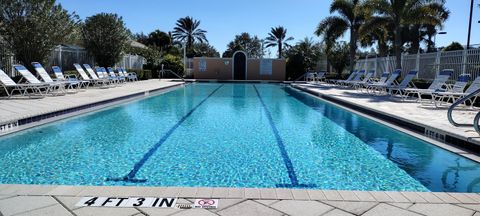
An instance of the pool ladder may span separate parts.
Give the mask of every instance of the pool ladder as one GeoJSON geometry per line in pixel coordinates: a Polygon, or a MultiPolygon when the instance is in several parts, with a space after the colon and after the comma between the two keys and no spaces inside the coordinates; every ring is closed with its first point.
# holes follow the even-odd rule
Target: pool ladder
{"type": "Polygon", "coordinates": [[[480,93],[480,89],[477,90],[459,100],[452,104],[449,108],[447,114],[448,119],[451,124],[457,127],[462,126],[473,126],[475,130],[479,135],[480,133],[480,128],[479,124],[480,118],[480,112],[477,113],[474,119],[473,124],[467,124],[457,123],[453,118],[452,114],[454,109],[459,105],[474,97],[476,97],[476,95],[480,93]]]}

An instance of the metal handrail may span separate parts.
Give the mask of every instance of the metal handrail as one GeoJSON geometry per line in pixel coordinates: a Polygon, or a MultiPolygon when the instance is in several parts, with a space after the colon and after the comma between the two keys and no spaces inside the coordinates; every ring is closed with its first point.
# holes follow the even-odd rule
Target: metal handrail
{"type": "Polygon", "coordinates": [[[479,135],[480,133],[480,128],[479,124],[480,116],[480,112],[478,112],[474,119],[474,123],[473,124],[474,128],[479,135]]]}
{"type": "Polygon", "coordinates": [[[476,124],[474,120],[474,124],[462,124],[455,122],[452,116],[452,113],[455,107],[463,103],[473,97],[480,93],[480,89],[477,89],[477,90],[473,92],[459,100],[452,104],[449,108],[447,113],[448,121],[453,125],[458,127],[461,126],[474,126],[476,130],[478,126],[478,121],[477,117],[480,118],[479,114],[475,117],[477,121],[476,120],[476,124]]]}
{"type": "Polygon", "coordinates": [[[296,82],[307,75],[309,72],[305,72],[304,74],[300,76],[296,79],[292,82],[296,82]]]}
{"type": "Polygon", "coordinates": [[[169,72],[181,79],[183,81],[185,81],[185,79],[173,71],[169,69],[163,69],[160,71],[163,75],[164,72],[169,72]]]}

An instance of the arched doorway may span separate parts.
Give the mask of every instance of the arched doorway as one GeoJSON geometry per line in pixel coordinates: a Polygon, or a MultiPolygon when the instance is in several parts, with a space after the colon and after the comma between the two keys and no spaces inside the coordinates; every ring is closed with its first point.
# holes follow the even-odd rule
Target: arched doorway
{"type": "Polygon", "coordinates": [[[241,51],[238,51],[233,54],[233,66],[232,64],[233,70],[233,79],[236,80],[246,80],[247,78],[247,56],[245,52],[241,51]]]}

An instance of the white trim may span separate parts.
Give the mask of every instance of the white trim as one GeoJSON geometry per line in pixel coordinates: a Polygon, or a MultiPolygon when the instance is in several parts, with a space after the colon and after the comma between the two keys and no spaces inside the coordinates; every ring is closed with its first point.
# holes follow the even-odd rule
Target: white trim
{"type": "Polygon", "coordinates": [[[248,76],[247,78],[248,72],[248,58],[249,60],[247,53],[243,51],[235,51],[237,52],[233,53],[231,60],[232,58],[232,80],[235,80],[234,73],[234,69],[235,63],[234,58],[237,53],[243,53],[245,56],[245,80],[248,80],[248,76]]]}

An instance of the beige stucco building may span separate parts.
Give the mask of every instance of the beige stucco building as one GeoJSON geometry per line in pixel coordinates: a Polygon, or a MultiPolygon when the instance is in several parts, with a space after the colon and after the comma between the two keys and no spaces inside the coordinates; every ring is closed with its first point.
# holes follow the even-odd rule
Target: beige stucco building
{"type": "Polygon", "coordinates": [[[190,69],[193,74],[194,79],[203,79],[226,80],[264,80],[281,81],[285,80],[286,63],[284,59],[254,59],[248,58],[245,52],[238,51],[234,53],[232,58],[215,58],[199,57],[193,58],[193,63],[190,69]]]}

